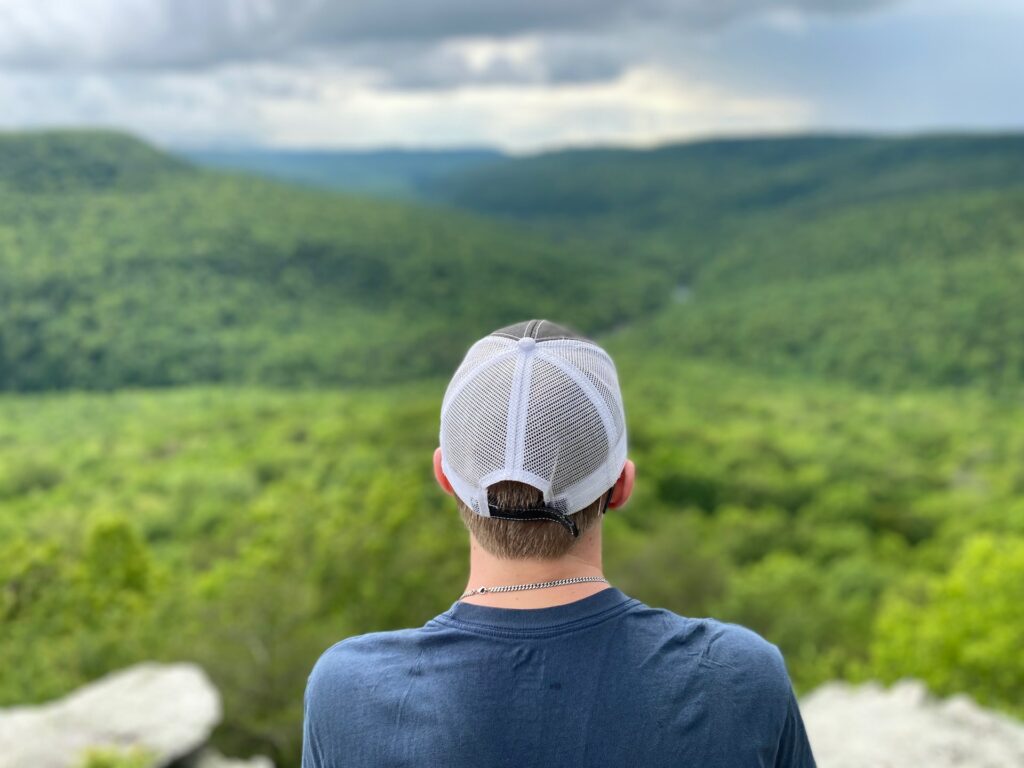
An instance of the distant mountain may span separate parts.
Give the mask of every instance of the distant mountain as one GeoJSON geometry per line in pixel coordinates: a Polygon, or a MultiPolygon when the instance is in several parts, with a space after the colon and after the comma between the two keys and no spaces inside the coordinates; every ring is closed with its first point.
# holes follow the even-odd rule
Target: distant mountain
{"type": "Polygon", "coordinates": [[[668,294],[652,274],[635,274],[613,249],[528,233],[477,216],[301,188],[194,167],[129,137],[104,132],[5,135],[0,148],[0,390],[165,386],[197,382],[254,382],[279,385],[360,384],[430,376],[451,370],[470,342],[487,330],[525,317],[546,316],[571,320],[592,331],[639,317],[668,294]]]}
{"type": "Polygon", "coordinates": [[[978,385],[1010,391],[1024,382],[1024,303],[1019,298],[1024,276],[1024,135],[895,137],[804,137],[703,142],[646,150],[589,150],[552,153],[468,170],[436,181],[432,193],[457,206],[523,223],[548,233],[576,232],[630,253],[634,269],[656,272],[679,286],[676,304],[626,332],[631,341],[684,355],[726,359],[770,371],[838,377],[873,386],[978,385]]]}
{"type": "Polygon", "coordinates": [[[490,327],[528,316],[549,316],[657,355],[719,359],[775,374],[843,379],[872,387],[975,386],[1012,393],[1024,384],[1024,204],[1024,136],[827,137],[727,140],[641,150],[578,150],[514,159],[483,152],[335,157],[336,165],[305,155],[308,171],[345,168],[346,183],[382,184],[389,157],[393,194],[422,194],[441,207],[357,197],[201,168],[126,136],[101,131],[3,135],[0,145],[0,389],[35,389],[239,381],[288,385],[362,384],[439,374],[450,369],[468,342],[490,327]]]}
{"type": "Polygon", "coordinates": [[[152,185],[157,178],[190,171],[190,164],[161,152],[139,140],[116,132],[83,129],[30,132],[0,132],[0,193],[72,192],[110,190],[136,190],[152,185]]]}
{"type": "Polygon", "coordinates": [[[612,149],[568,150],[506,160],[438,178],[430,190],[463,207],[493,214],[543,220],[593,219],[611,216],[616,221],[645,225],[704,220],[706,216],[734,216],[798,208],[810,210],[881,199],[1016,186],[1024,180],[1024,134],[886,138],[855,136],[800,136],[780,138],[727,139],[670,145],[648,150],[612,149]]]}
{"type": "Polygon", "coordinates": [[[422,190],[437,179],[453,173],[486,165],[504,159],[505,155],[495,150],[483,149],[429,150],[404,150],[400,149],[369,151],[246,149],[242,150],[199,149],[180,151],[182,156],[195,163],[213,168],[242,171],[280,180],[326,189],[351,191],[377,196],[406,199],[420,196],[422,190]]]}

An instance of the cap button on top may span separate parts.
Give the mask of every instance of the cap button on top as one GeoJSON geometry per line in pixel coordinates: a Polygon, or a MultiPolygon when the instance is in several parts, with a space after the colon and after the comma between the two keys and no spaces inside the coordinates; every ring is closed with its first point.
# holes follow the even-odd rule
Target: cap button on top
{"type": "Polygon", "coordinates": [[[530,337],[526,337],[519,339],[518,344],[519,349],[524,352],[529,352],[533,350],[535,346],[536,342],[534,338],[530,337]]]}

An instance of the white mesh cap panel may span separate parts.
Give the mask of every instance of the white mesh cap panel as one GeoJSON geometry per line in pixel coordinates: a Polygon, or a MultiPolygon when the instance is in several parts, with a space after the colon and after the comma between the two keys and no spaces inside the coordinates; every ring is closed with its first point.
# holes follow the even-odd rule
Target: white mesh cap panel
{"type": "Polygon", "coordinates": [[[524,469],[545,479],[549,484],[551,499],[560,498],[578,480],[589,475],[603,464],[608,455],[608,440],[602,419],[590,399],[558,367],[543,361],[537,361],[535,370],[543,373],[534,385],[533,394],[551,397],[554,408],[536,400],[531,400],[527,422],[526,441],[529,447],[524,452],[524,469]]]}
{"type": "Polygon", "coordinates": [[[585,344],[573,341],[560,341],[545,344],[544,348],[545,352],[556,355],[585,375],[601,396],[614,422],[613,430],[616,437],[625,430],[624,416],[616,370],[610,357],[603,350],[590,344],[585,344]]]}
{"type": "Polygon", "coordinates": [[[490,336],[482,339],[472,346],[449,383],[446,395],[446,399],[457,391],[463,380],[471,376],[481,364],[490,364],[503,353],[508,353],[516,347],[513,341],[498,337],[490,336]]]}
{"type": "MultiPolygon", "coordinates": [[[[494,334],[474,344],[451,380],[442,405],[440,434],[443,468],[459,498],[478,514],[487,515],[487,487],[504,479],[526,482],[542,490],[546,503],[568,514],[584,509],[615,483],[627,456],[625,419],[615,367],[609,356],[591,341],[574,338],[513,338],[494,334]]],[[[525,327],[536,332],[536,326],[527,323],[525,327]]]]}
{"type": "Polygon", "coordinates": [[[512,381],[517,362],[515,355],[507,351],[515,345],[507,341],[502,345],[488,345],[491,349],[491,360],[482,366],[479,351],[472,350],[452,381],[442,407],[441,443],[446,472],[460,498],[479,514],[486,514],[486,502],[479,510],[476,497],[484,477],[505,466],[508,416],[512,381]]]}

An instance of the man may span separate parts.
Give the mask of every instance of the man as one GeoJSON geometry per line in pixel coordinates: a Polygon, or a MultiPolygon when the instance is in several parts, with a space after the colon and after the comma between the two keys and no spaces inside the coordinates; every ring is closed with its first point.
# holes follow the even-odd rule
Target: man
{"type": "Polygon", "coordinates": [[[472,346],[449,384],[441,409],[440,446],[434,454],[434,473],[442,489],[453,496],[470,534],[470,572],[467,590],[449,609],[419,628],[366,634],[342,640],[320,656],[309,677],[305,697],[303,768],[367,768],[371,766],[436,766],[486,768],[493,766],[690,766],[708,768],[815,765],[785,665],[778,649],[747,628],[710,619],[691,619],[648,606],[608,584],[602,573],[601,524],[605,510],[623,507],[634,488],[634,464],[626,458],[626,424],[615,368],[607,354],[594,343],[550,321],[532,320],[495,331],[472,346]]]}

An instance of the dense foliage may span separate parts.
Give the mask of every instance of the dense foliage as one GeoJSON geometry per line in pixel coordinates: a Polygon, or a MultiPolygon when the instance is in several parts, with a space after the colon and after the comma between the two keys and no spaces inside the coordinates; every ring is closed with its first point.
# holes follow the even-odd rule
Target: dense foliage
{"type": "Polygon", "coordinates": [[[894,140],[828,137],[699,143],[646,151],[582,151],[487,162],[483,153],[437,157],[382,156],[383,167],[434,163],[433,195],[467,208],[533,222],[535,234],[462,213],[299,190],[250,178],[199,171],[130,139],[111,134],[13,135],[0,139],[0,386],[17,390],[154,386],[223,381],[282,385],[384,382],[439,374],[453,366],[472,332],[531,315],[567,317],[593,333],[634,322],[634,342],[673,353],[738,362],[759,370],[845,379],[873,387],[980,385],[1005,393],[1024,382],[1024,313],[1015,289],[1024,267],[1024,140],[1018,137],[942,137],[894,140]],[[439,178],[441,168],[470,168],[439,178]]]}
{"type": "Polygon", "coordinates": [[[655,271],[679,285],[677,304],[636,330],[633,340],[661,351],[740,362],[760,370],[845,379],[873,387],[980,385],[1007,393],[1024,384],[1024,305],[1017,296],[1024,263],[1024,137],[948,137],[899,139],[813,138],[720,141],[633,152],[618,150],[557,153],[478,168],[439,182],[438,193],[459,205],[525,221],[555,233],[570,226],[631,250],[636,268],[655,271]]]}
{"type": "Polygon", "coordinates": [[[598,224],[610,221],[631,226],[665,226],[684,220],[699,222],[729,214],[749,215],[786,209],[823,210],[869,200],[927,197],[937,192],[1018,187],[1024,165],[1024,137],[1017,135],[998,136],[942,136],[889,139],[869,137],[815,136],[718,140],[666,146],[650,150],[569,150],[478,166],[437,180],[433,192],[468,208],[527,219],[598,224]]]}
{"type": "Polygon", "coordinates": [[[21,134],[0,133],[0,195],[55,193],[82,195],[105,191],[135,192],[150,187],[160,178],[182,174],[188,170],[187,164],[136,139],[115,132],[66,130],[21,134]]]}
{"type": "MultiPolygon", "coordinates": [[[[178,168],[179,162],[165,159],[176,170],[150,173],[151,158],[127,139],[121,155],[108,153],[111,136],[79,136],[80,153],[64,163],[66,136],[59,133],[53,148],[60,161],[54,170],[40,160],[35,184],[19,163],[0,173],[21,185],[0,190],[0,390],[94,389],[228,381],[292,385],[390,381],[435,374],[451,368],[479,328],[494,328],[532,314],[571,315],[582,327],[601,329],[640,315],[668,296],[654,274],[632,272],[614,249],[569,237],[558,242],[475,217],[293,188],[259,180],[178,168]],[[66,173],[91,188],[51,191],[50,176],[66,173]],[[95,163],[85,160],[93,143],[99,146],[95,163]],[[147,182],[110,184],[108,177],[147,182]]],[[[12,158],[46,143],[47,138],[30,135],[0,139],[12,158]]]]}
{"type": "Polygon", "coordinates": [[[913,580],[889,597],[879,615],[873,650],[878,674],[889,680],[911,675],[925,679],[936,692],[950,694],[968,690],[983,703],[1009,708],[1019,716],[1024,716],[1021,692],[1024,688],[1024,622],[1020,618],[1024,597],[1024,538],[1020,534],[1021,510],[1016,510],[1015,536],[995,536],[990,533],[975,534],[966,540],[948,572],[913,580]]]}
{"type": "MultiPolygon", "coordinates": [[[[0,401],[0,631],[0,705],[45,699],[137,659],[192,659],[202,663],[225,694],[227,717],[217,739],[226,751],[271,753],[283,766],[296,764],[302,692],[312,662],[328,645],[352,633],[419,624],[452,604],[466,574],[465,534],[452,503],[433,484],[429,465],[443,380],[396,388],[328,393],[220,389],[6,397],[0,401]]],[[[745,623],[780,645],[800,690],[834,677],[892,676],[908,671],[1010,710],[1019,706],[1020,673],[1005,654],[1021,636],[1019,543],[1024,527],[1019,468],[1024,458],[1024,416],[977,396],[911,395],[889,398],[811,385],[787,386],[722,368],[645,359],[624,348],[612,348],[620,362],[640,487],[628,508],[607,518],[607,571],[615,584],[653,605],[745,623]],[[955,632],[943,632],[943,618],[973,605],[955,632]],[[977,570],[991,574],[970,587],[977,570]],[[976,544],[960,554],[968,533],[976,544]]]]}

